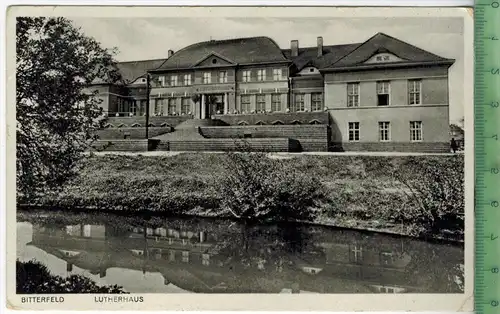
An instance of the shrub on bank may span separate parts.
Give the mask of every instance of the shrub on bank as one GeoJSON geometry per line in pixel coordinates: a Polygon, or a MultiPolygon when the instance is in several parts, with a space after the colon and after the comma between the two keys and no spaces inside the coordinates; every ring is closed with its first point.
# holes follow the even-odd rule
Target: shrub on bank
{"type": "Polygon", "coordinates": [[[116,285],[108,286],[99,286],[89,278],[78,275],[74,275],[64,278],[60,276],[52,275],[49,271],[46,266],[36,261],[30,261],[26,262],[16,261],[16,293],[21,294],[37,294],[88,293],[101,293],[120,294],[125,293],[121,287],[116,285]]]}
{"type": "Polygon", "coordinates": [[[284,165],[278,161],[270,159],[263,153],[228,153],[225,160],[226,170],[222,176],[216,176],[215,186],[219,195],[221,209],[229,211],[233,216],[246,222],[269,222],[303,220],[312,220],[316,217],[317,211],[325,197],[325,190],[323,184],[317,179],[299,172],[295,168],[284,165]]]}

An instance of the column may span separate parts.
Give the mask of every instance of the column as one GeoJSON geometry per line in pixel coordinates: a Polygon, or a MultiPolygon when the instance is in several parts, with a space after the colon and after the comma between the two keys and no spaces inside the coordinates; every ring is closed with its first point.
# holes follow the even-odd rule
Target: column
{"type": "Polygon", "coordinates": [[[223,112],[225,115],[228,114],[228,94],[226,93],[224,93],[224,101],[223,99],[224,107],[224,112],[223,112]]]}
{"type": "Polygon", "coordinates": [[[201,119],[205,119],[206,114],[205,101],[205,96],[206,95],[202,94],[201,99],[201,113],[200,117],[201,119]]]}

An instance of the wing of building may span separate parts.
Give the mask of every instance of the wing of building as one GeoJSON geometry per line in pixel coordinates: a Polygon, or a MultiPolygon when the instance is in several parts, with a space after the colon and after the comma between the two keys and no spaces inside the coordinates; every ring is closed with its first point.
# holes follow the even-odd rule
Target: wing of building
{"type": "Polygon", "coordinates": [[[301,150],[426,151],[449,151],[449,117],[448,72],[454,61],[434,54],[379,32],[362,43],[324,45],[322,37],[317,37],[317,46],[301,48],[297,40],[292,40],[289,49],[282,49],[269,37],[257,37],[207,41],[193,44],[176,52],[170,51],[164,59],[118,63],[125,84],[113,85],[96,83],[93,87],[98,89],[103,100],[102,105],[109,118],[109,126],[144,127],[148,92],[150,101],[149,112],[152,126],[165,125],[173,127],[174,132],[161,138],[165,141],[179,141],[179,136],[174,136],[176,127],[180,124],[206,128],[202,134],[205,139],[216,139],[245,136],[264,139],[285,138],[296,140],[301,150]],[[148,73],[150,80],[150,89],[146,86],[148,73]]]}

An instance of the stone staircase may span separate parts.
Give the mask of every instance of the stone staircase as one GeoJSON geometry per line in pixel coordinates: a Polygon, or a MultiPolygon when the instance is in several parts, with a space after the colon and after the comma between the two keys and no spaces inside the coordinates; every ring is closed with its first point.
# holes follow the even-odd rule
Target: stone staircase
{"type": "Polygon", "coordinates": [[[192,119],[185,121],[176,126],[172,132],[154,137],[153,138],[162,142],[179,141],[189,141],[200,140],[205,138],[199,131],[199,127],[208,126],[225,126],[229,125],[220,120],[216,119],[192,119]]]}

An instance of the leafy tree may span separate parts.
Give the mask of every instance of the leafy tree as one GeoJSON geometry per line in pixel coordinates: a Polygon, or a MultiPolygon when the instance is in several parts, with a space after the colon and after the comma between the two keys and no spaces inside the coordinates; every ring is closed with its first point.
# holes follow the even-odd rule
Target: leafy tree
{"type": "Polygon", "coordinates": [[[17,183],[18,197],[26,199],[34,196],[48,188],[58,187],[78,172],[78,161],[83,157],[83,153],[93,139],[93,130],[100,126],[102,109],[97,106],[101,100],[96,97],[98,91],[89,91],[87,87],[97,81],[104,83],[115,83],[120,78],[112,56],[114,52],[103,48],[92,38],[85,36],[80,29],[74,27],[71,21],[64,18],[54,17],[19,17],[16,24],[16,115],[17,183]]]}

